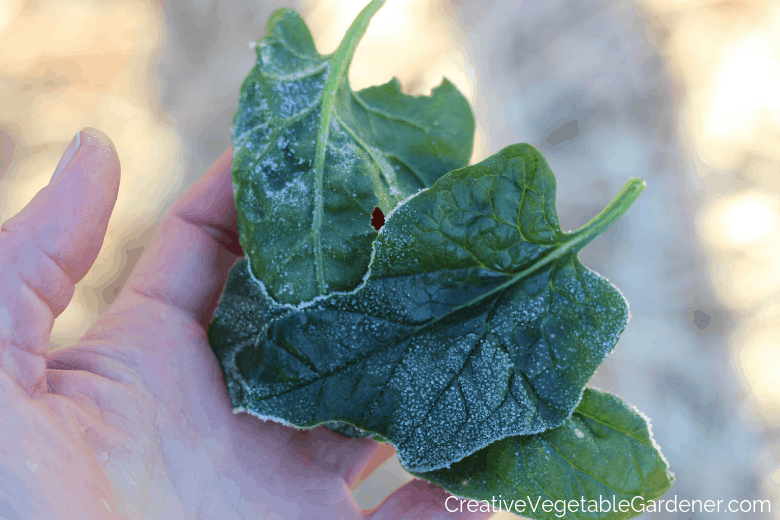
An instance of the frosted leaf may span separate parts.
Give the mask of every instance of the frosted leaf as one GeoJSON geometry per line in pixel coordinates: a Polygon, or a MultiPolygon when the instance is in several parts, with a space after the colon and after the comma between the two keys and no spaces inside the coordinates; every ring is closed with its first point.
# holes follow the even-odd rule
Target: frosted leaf
{"type": "Polygon", "coordinates": [[[579,402],[584,386],[616,342],[628,319],[627,303],[613,285],[578,262],[577,253],[620,216],[641,191],[640,183],[631,181],[605,211],[581,230],[566,235],[559,228],[555,208],[555,179],[542,155],[528,145],[513,145],[477,165],[450,172],[430,188],[415,195],[390,214],[377,239],[367,278],[355,291],[336,293],[299,306],[280,305],[267,296],[265,285],[254,280],[245,261],[234,266],[208,337],[227,378],[234,407],[308,428],[327,421],[341,421],[382,436],[396,447],[402,462],[411,471],[427,471],[448,466],[501,438],[542,432],[564,423],[579,402]]]}
{"type": "Polygon", "coordinates": [[[234,154],[232,172],[238,211],[239,235],[256,277],[264,282],[271,297],[283,303],[300,303],[334,291],[354,289],[366,274],[375,232],[368,222],[376,205],[386,213],[414,192],[433,184],[442,174],[467,164],[471,154],[475,123],[467,101],[447,79],[428,96],[413,97],[403,94],[397,80],[353,93],[346,78],[353,52],[379,2],[375,0],[360,14],[334,55],[318,54],[309,31],[300,16],[289,8],[276,11],[270,18],[265,37],[256,44],[257,62],[243,83],[233,127],[234,154]],[[291,184],[302,183],[307,189],[287,190],[291,184]],[[447,122],[441,126],[432,124],[437,119],[447,122]]]}
{"type": "MultiPolygon", "coordinates": [[[[673,480],[666,461],[653,438],[648,421],[643,415],[618,397],[586,387],[580,403],[574,412],[561,426],[538,435],[510,437],[492,444],[445,469],[428,472],[415,472],[417,476],[438,484],[458,496],[476,500],[489,500],[501,496],[507,501],[526,498],[580,503],[584,499],[586,506],[591,500],[608,502],[610,507],[602,507],[600,512],[570,509],[567,515],[577,519],[620,520],[636,516],[650,500],[656,500],[671,487],[673,480]],[[629,506],[617,511],[612,509],[613,499],[616,505],[625,500],[634,506],[634,511],[629,506]]],[[[526,503],[521,516],[541,520],[553,520],[563,517],[562,512],[537,507],[535,511],[526,503]]]]}

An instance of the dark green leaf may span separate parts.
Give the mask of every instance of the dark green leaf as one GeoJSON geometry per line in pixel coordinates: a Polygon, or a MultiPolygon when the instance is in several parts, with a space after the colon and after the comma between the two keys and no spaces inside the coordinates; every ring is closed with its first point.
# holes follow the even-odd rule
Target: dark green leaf
{"type": "MultiPolygon", "coordinates": [[[[634,517],[642,512],[647,501],[657,499],[670,488],[673,480],[668,471],[668,465],[652,437],[648,422],[639,412],[616,396],[587,388],[574,413],[561,426],[537,435],[519,436],[502,439],[454,464],[449,468],[416,475],[440,485],[458,496],[491,502],[495,498],[501,510],[540,520],[556,520],[561,518],[615,520],[634,517]]],[[[449,499],[449,510],[460,507],[460,500],[449,499]]]]}
{"type": "Polygon", "coordinates": [[[353,92],[348,83],[348,69],[355,49],[372,16],[383,3],[375,0],[363,10],[334,54],[325,56],[317,53],[310,32],[298,14],[286,8],[275,12],[269,21],[265,37],[257,44],[257,63],[243,83],[233,129],[234,156],[232,169],[241,243],[257,277],[264,282],[271,297],[283,303],[300,303],[331,292],[355,289],[365,275],[376,231],[369,224],[375,205],[387,214],[397,203],[422,188],[430,187],[442,174],[468,164],[472,148],[474,121],[468,102],[447,79],[428,96],[415,97],[403,94],[396,78],[384,85],[353,92]]]}
{"type": "Polygon", "coordinates": [[[342,421],[383,436],[397,448],[403,464],[413,472],[444,468],[500,438],[540,432],[560,425],[576,407],[585,385],[624,329],[628,316],[627,304],[618,290],[578,262],[577,251],[617,220],[643,189],[643,181],[633,179],[601,214],[579,231],[568,234],[561,232],[554,209],[555,179],[542,155],[529,145],[513,145],[477,165],[450,172],[429,189],[414,196],[390,215],[377,240],[367,280],[352,293],[337,293],[300,306],[274,304],[262,284],[251,276],[246,260],[234,267],[208,337],[223,368],[234,407],[296,425],[313,426],[328,421],[342,421]]]}

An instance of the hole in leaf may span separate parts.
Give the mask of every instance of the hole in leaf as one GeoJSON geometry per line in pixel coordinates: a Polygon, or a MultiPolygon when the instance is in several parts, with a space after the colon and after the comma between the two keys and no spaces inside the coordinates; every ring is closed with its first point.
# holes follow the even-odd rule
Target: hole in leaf
{"type": "Polygon", "coordinates": [[[379,207],[375,207],[375,208],[372,214],[370,223],[372,227],[373,227],[378,231],[381,229],[385,222],[385,218],[383,213],[379,207]]]}

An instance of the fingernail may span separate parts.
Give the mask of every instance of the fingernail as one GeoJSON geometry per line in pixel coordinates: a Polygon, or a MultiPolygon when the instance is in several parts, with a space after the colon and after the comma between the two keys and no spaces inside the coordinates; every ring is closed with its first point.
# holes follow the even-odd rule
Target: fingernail
{"type": "Polygon", "coordinates": [[[81,139],[80,135],[81,131],[78,131],[66,150],[65,151],[55,170],[53,175],[51,178],[50,183],[54,181],[65,169],[71,161],[81,145],[81,139]]]}

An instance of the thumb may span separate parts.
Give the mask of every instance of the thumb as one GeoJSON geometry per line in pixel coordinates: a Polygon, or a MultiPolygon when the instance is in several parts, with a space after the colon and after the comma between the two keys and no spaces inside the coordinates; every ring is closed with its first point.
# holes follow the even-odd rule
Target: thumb
{"type": "Polygon", "coordinates": [[[64,310],[72,298],[76,283],[88,272],[101,247],[118,192],[120,167],[115,148],[106,135],[94,128],[86,128],[77,133],[63,156],[49,185],[42,189],[22,211],[0,227],[0,355],[0,370],[30,395],[45,390],[45,356],[48,350],[48,341],[54,318],[64,310]]]}

